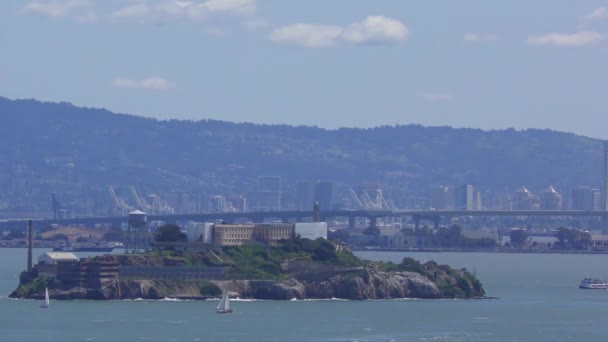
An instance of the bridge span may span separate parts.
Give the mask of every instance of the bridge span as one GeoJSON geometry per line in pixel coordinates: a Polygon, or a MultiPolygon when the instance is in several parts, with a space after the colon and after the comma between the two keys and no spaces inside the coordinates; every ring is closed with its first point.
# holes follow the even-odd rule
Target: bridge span
{"type": "MultiPolygon", "coordinates": [[[[408,217],[412,218],[417,226],[424,220],[432,221],[437,228],[442,218],[466,217],[503,217],[507,216],[514,217],[596,217],[601,218],[604,222],[608,221],[608,211],[558,210],[482,210],[476,211],[454,210],[330,210],[319,213],[322,221],[332,218],[348,218],[349,227],[354,227],[356,218],[367,218],[372,226],[376,226],[379,218],[389,218],[408,217]]],[[[313,219],[314,211],[266,211],[264,212],[226,212],[191,214],[155,215],[148,215],[148,221],[163,221],[169,223],[175,223],[179,221],[190,220],[198,222],[223,221],[229,223],[245,221],[260,222],[270,219],[280,220],[284,222],[299,222],[305,219],[313,219]]],[[[114,216],[112,217],[89,217],[54,219],[33,219],[34,223],[38,225],[49,225],[53,224],[66,225],[72,225],[119,224],[127,221],[127,216],[114,216]]],[[[0,221],[0,227],[13,227],[21,224],[25,225],[28,219],[10,220],[0,221]]]]}

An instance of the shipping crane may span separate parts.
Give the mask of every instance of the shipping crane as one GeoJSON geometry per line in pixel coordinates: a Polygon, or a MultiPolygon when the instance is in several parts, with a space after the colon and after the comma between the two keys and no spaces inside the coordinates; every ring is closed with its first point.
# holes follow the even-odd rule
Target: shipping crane
{"type": "Polygon", "coordinates": [[[123,198],[117,196],[113,187],[112,186],[108,186],[108,190],[112,199],[113,203],[112,211],[113,210],[119,212],[123,215],[132,210],[133,208],[129,205],[126,202],[123,198]]]}

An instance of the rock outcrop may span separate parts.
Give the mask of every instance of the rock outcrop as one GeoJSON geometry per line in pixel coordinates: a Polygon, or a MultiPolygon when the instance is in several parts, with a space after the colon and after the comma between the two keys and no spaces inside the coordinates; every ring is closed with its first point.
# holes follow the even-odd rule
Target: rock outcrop
{"type": "MultiPolygon", "coordinates": [[[[369,267],[330,272],[310,273],[300,273],[290,279],[280,280],[244,280],[198,281],[142,280],[132,280],[118,281],[93,289],[77,287],[66,289],[57,288],[51,289],[51,297],[55,299],[83,299],[98,300],[121,299],[160,299],[169,297],[203,299],[215,296],[202,293],[201,289],[206,286],[217,287],[216,295],[224,289],[241,298],[272,300],[309,299],[327,299],[336,298],[356,300],[414,298],[434,299],[443,298],[471,298],[482,297],[486,294],[477,280],[464,270],[457,271],[431,262],[424,265],[427,276],[416,272],[404,271],[388,272],[379,270],[375,267],[369,267]]],[[[22,295],[27,298],[42,298],[42,293],[38,291],[22,295]]],[[[19,297],[16,291],[10,296],[19,297]]]]}

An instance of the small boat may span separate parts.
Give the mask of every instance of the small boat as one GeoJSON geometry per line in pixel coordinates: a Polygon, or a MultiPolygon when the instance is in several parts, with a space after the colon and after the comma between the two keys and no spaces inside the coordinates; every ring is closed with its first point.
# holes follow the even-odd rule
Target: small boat
{"type": "Polygon", "coordinates": [[[222,297],[219,303],[216,308],[216,313],[232,313],[232,309],[230,307],[228,292],[224,292],[222,297]]]}
{"type": "Polygon", "coordinates": [[[597,279],[587,277],[583,279],[579,285],[579,288],[584,289],[608,289],[608,281],[597,279]]]}
{"type": "Polygon", "coordinates": [[[45,288],[45,303],[40,306],[40,308],[50,308],[50,299],[49,295],[48,288],[45,288]]]}

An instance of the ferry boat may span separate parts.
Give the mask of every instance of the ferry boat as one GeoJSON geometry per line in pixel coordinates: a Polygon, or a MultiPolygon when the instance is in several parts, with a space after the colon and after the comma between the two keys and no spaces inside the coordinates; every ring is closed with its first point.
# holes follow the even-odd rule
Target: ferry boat
{"type": "Polygon", "coordinates": [[[579,285],[579,288],[584,289],[608,289],[608,281],[598,279],[588,278],[584,278],[579,285]]]}

